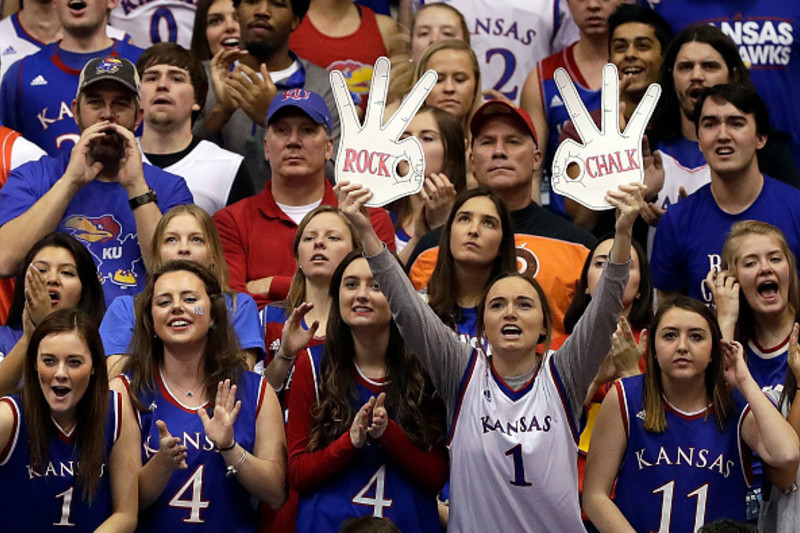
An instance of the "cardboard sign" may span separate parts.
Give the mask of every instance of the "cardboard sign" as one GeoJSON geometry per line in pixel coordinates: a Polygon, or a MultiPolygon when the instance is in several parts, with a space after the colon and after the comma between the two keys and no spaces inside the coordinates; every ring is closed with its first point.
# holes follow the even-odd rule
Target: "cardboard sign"
{"type": "Polygon", "coordinates": [[[551,183],[553,190],[562,195],[568,197],[593,210],[605,210],[613,207],[604,200],[607,191],[617,189],[619,185],[644,181],[644,171],[641,149],[643,134],[660,96],[662,88],[657,84],[651,84],[629,120],[624,132],[619,131],[619,81],[617,67],[608,63],[603,69],[601,100],[601,126],[599,130],[581,100],[566,70],[562,68],[557,69],[554,77],[560,93],[583,144],[567,139],[558,146],[553,161],[551,183]]]}
{"type": "Polygon", "coordinates": [[[389,80],[390,61],[384,56],[376,61],[373,71],[369,98],[363,125],[358,120],[356,109],[343,75],[337,71],[330,72],[330,81],[340,118],[341,132],[335,167],[335,182],[347,181],[364,185],[373,192],[373,198],[366,206],[380,207],[400,198],[418,193],[423,185],[425,174],[425,160],[421,143],[414,137],[398,140],[425,100],[437,81],[438,75],[432,70],[425,73],[409,93],[393,116],[383,125],[383,119],[389,80]],[[401,161],[406,161],[408,169],[402,176],[399,172],[398,165],[401,161]]]}

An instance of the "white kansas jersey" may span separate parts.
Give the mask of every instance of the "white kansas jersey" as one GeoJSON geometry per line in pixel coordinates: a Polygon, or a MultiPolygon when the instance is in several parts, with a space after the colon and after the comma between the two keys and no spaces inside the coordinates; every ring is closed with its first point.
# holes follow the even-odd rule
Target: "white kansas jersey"
{"type": "Polygon", "coordinates": [[[131,35],[133,44],[146,49],[151,45],[160,42],[176,42],[188,50],[190,47],[196,9],[196,0],[121,0],[117,6],[112,10],[109,21],[112,26],[122,29],[131,35]]]}
{"type": "MultiPolygon", "coordinates": [[[[240,155],[222,148],[211,142],[203,140],[187,155],[177,162],[163,169],[168,172],[183,177],[194,199],[194,203],[202,208],[211,215],[225,207],[236,175],[244,158],[240,155]]],[[[151,163],[143,153],[143,162],[151,163]]]]}
{"type": "Polygon", "coordinates": [[[483,354],[476,350],[472,355],[460,389],[448,444],[451,458],[449,531],[554,532],[585,532],[579,509],[577,466],[577,430],[567,405],[565,391],[550,354],[545,357],[539,369],[530,382],[517,391],[512,389],[494,372],[483,354]]]}
{"type": "MultiPolygon", "coordinates": [[[[511,100],[518,104],[522,87],[528,73],[534,69],[538,61],[563,48],[564,43],[557,43],[556,37],[568,13],[564,0],[472,0],[443,0],[448,4],[457,9],[464,15],[470,32],[470,40],[481,70],[483,90],[494,89],[502,93],[511,100]]],[[[420,3],[435,3],[430,0],[424,0],[420,3]]]]}

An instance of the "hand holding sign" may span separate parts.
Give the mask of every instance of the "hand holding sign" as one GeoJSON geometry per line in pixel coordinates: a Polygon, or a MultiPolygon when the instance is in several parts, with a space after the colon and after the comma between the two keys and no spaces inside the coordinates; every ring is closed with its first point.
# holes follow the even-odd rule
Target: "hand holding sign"
{"type": "Polygon", "coordinates": [[[427,97],[437,80],[436,72],[430,71],[425,73],[387,123],[382,125],[388,87],[390,62],[387,58],[381,57],[376,61],[371,82],[370,95],[363,125],[359,124],[354,103],[342,74],[337,71],[330,72],[330,80],[340,117],[341,133],[335,168],[336,183],[344,181],[362,184],[373,192],[373,198],[367,203],[367,207],[378,207],[405,196],[419,192],[423,185],[425,173],[425,161],[421,143],[412,137],[399,141],[401,135],[427,97]],[[409,169],[405,176],[398,173],[397,166],[400,161],[407,161],[409,169]]]}
{"type": "Polygon", "coordinates": [[[604,198],[607,191],[617,189],[618,185],[644,181],[641,145],[644,132],[661,93],[660,85],[651,84],[628,122],[624,132],[619,131],[619,83],[617,67],[608,63],[603,69],[603,80],[601,102],[601,130],[597,128],[565,70],[560,67],[555,73],[555,81],[575,127],[583,142],[583,146],[569,139],[561,143],[555,153],[552,170],[551,185],[556,192],[572,199],[593,210],[604,210],[612,207],[604,198]],[[572,179],[567,173],[568,166],[575,164],[578,169],[578,175],[572,179]]]}

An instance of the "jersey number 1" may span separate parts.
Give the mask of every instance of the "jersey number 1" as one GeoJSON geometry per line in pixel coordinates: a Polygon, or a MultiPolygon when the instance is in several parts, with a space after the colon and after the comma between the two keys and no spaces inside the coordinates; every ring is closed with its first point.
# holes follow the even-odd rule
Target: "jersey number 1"
{"type": "MultiPolygon", "coordinates": [[[[651,491],[654,494],[662,492],[662,503],[658,533],[669,533],[671,530],[671,519],[674,494],[675,481],[671,481],[651,491]]],[[[708,484],[706,483],[686,495],[686,499],[696,497],[697,501],[695,511],[694,525],[691,531],[697,531],[705,522],[705,516],[708,491],[708,484]]]]}
{"type": "Polygon", "coordinates": [[[357,494],[352,498],[352,502],[356,504],[368,506],[373,508],[372,516],[382,518],[383,516],[383,509],[391,506],[394,500],[385,498],[386,467],[383,464],[370,479],[365,486],[361,488],[357,494]],[[373,490],[374,485],[374,496],[369,498],[368,493],[373,490]]]}
{"type": "Polygon", "coordinates": [[[514,479],[509,482],[513,485],[523,487],[532,485],[531,483],[526,481],[522,453],[522,444],[519,444],[506,451],[504,455],[513,457],[514,479]]]}

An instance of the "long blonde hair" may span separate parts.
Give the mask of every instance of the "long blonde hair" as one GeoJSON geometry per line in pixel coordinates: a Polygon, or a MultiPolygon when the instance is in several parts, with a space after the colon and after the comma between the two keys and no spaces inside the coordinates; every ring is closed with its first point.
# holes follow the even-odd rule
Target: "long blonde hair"
{"type": "Polygon", "coordinates": [[[160,269],[165,264],[161,259],[161,249],[168,224],[173,218],[185,214],[191,215],[199,222],[202,227],[211,263],[207,267],[214,274],[224,293],[232,293],[229,283],[229,270],[224,256],[220,238],[216,227],[210,215],[197,205],[189,204],[175,206],[162,216],[156,227],[151,241],[150,252],[152,264],[151,270],[155,271],[160,269]]]}

